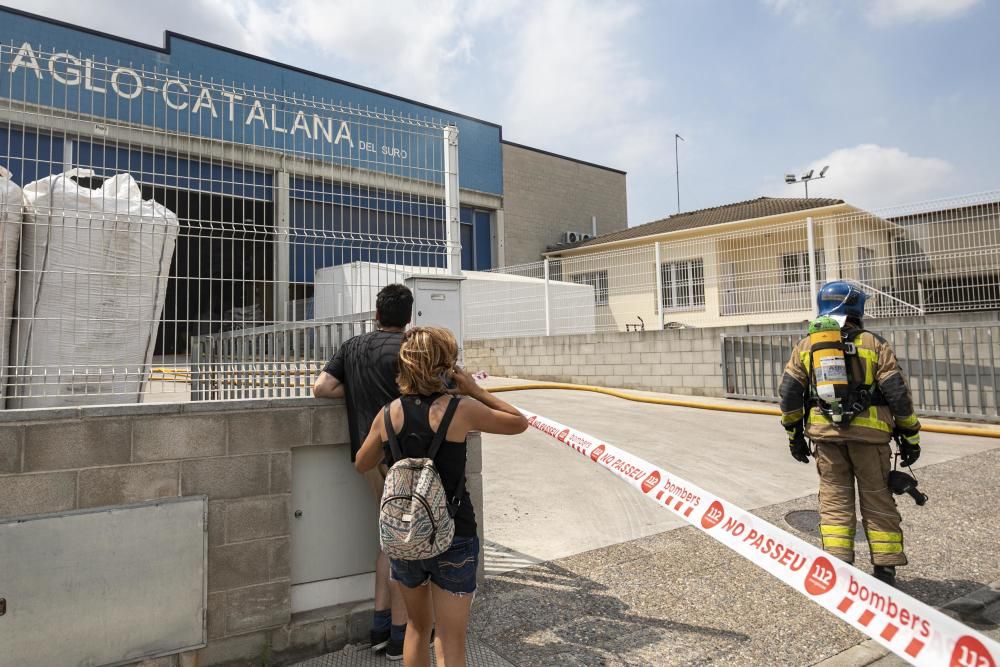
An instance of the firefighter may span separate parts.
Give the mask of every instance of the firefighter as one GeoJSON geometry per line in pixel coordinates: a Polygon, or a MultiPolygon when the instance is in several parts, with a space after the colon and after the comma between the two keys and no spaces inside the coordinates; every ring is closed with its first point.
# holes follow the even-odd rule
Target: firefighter
{"type": "Polygon", "coordinates": [[[811,334],[797,343],[785,369],[780,388],[782,424],[787,432],[791,456],[806,464],[811,453],[815,458],[820,479],[819,490],[820,531],[825,551],[851,564],[854,560],[855,514],[855,486],[859,493],[862,518],[874,568],[874,577],[895,586],[896,566],[906,565],[900,516],[887,483],[893,455],[888,443],[895,435],[902,465],[909,466],[920,456],[919,425],[908,388],[891,346],[883,339],[862,328],[866,295],[857,285],[843,280],[824,284],[817,297],[819,318],[810,325],[811,334]],[[829,323],[835,321],[831,338],[829,323]],[[811,452],[807,438],[814,448],[811,452]]]}

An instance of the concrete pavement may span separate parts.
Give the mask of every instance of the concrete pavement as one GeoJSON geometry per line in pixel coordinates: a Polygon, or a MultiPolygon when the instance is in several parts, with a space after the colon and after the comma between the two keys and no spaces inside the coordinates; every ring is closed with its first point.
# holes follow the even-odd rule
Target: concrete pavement
{"type": "MultiPolygon", "coordinates": [[[[479,640],[515,665],[591,665],[657,667],[663,665],[812,665],[830,659],[829,665],[899,664],[893,657],[865,650],[866,637],[693,527],[685,527],[490,577],[473,616],[473,631],[479,640]]],[[[988,602],[966,619],[980,630],[997,636],[1000,607],[986,585],[1000,578],[1000,561],[995,554],[998,511],[993,502],[1000,492],[1000,450],[995,449],[923,468],[921,480],[932,500],[920,508],[905,498],[900,500],[911,564],[900,570],[900,589],[937,607],[972,593],[988,602]]],[[[782,518],[791,511],[816,508],[815,494],[755,510],[762,517],[819,545],[818,535],[794,530],[782,518]]],[[[858,544],[858,565],[870,572],[866,545],[858,544]]]]}

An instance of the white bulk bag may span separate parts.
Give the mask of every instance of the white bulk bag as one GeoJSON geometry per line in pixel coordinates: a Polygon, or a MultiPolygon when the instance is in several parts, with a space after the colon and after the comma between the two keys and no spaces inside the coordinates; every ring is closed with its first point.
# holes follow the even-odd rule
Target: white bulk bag
{"type": "Polygon", "coordinates": [[[179,225],[176,214],[152,201],[143,201],[139,186],[129,174],[120,174],[108,179],[97,189],[82,188],[72,177],[90,177],[93,172],[74,170],[35,182],[24,188],[26,203],[20,253],[21,273],[17,301],[17,318],[11,346],[16,376],[11,378],[8,408],[23,408],[137,402],[151,362],[179,225]]]}
{"type": "Polygon", "coordinates": [[[12,180],[12,175],[4,168],[0,166],[0,408],[3,404],[3,393],[5,388],[9,363],[8,354],[13,308],[16,291],[17,274],[18,245],[21,232],[23,201],[22,191],[12,180]]]}

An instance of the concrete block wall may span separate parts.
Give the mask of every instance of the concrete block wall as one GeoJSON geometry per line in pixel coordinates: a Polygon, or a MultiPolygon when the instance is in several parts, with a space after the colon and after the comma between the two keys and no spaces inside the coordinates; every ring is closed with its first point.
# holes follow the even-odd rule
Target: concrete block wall
{"type": "Polygon", "coordinates": [[[625,388],[632,388],[687,395],[722,396],[718,330],[713,336],[700,329],[681,329],[632,333],[614,332],[573,336],[539,337],[466,342],[465,366],[473,370],[485,370],[492,375],[625,388]]]}
{"type": "Polygon", "coordinates": [[[558,243],[563,231],[592,232],[592,216],[597,216],[599,235],[627,228],[626,175],[622,172],[551,155],[543,152],[505,142],[503,146],[504,182],[504,218],[505,234],[504,261],[506,266],[539,261],[546,247],[558,243]]]}
{"type": "MultiPolygon", "coordinates": [[[[208,495],[208,554],[207,647],[193,654],[169,656],[149,663],[166,667],[184,664],[215,665],[260,663],[264,658],[279,663],[336,649],[350,641],[366,641],[371,615],[370,601],[292,616],[290,602],[292,448],[319,445],[345,445],[348,441],[346,414],[341,401],[320,401],[312,398],[0,411],[0,519],[80,509],[121,505],[160,498],[196,495],[208,495]]],[[[469,483],[482,527],[481,456],[479,436],[469,436],[469,483]]]]}
{"type": "MultiPolygon", "coordinates": [[[[788,332],[797,336],[805,332],[805,323],[725,327],[672,329],[629,333],[623,332],[543,337],[508,338],[465,342],[465,366],[473,371],[482,370],[497,376],[648,390],[675,394],[718,397],[724,396],[721,363],[721,336],[725,334],[788,332]]],[[[989,343],[981,342],[975,347],[968,339],[960,346],[955,335],[936,353],[939,363],[946,358],[957,362],[965,350],[966,376],[954,369],[949,377],[956,383],[964,383],[963,377],[975,378],[972,360],[1000,359],[1000,312],[941,314],[918,317],[871,320],[865,324],[874,331],[935,326],[993,326],[997,336],[989,343]],[[990,343],[994,349],[990,358],[990,343]]],[[[906,350],[897,334],[897,354],[904,363],[911,363],[915,373],[919,367],[914,349],[906,350]]],[[[989,389],[991,374],[981,376],[989,389]]],[[[965,404],[960,396],[954,400],[960,407],[965,404]]],[[[946,382],[943,369],[938,384],[946,382]]],[[[779,368],[785,361],[774,359],[779,368]]],[[[915,400],[920,398],[914,386],[915,400]]]]}

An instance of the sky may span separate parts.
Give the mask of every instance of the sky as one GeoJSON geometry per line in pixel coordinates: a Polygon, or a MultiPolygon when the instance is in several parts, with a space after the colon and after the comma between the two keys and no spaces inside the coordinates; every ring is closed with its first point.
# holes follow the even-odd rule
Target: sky
{"type": "Polygon", "coordinates": [[[160,46],[167,29],[501,124],[505,139],[627,171],[629,225],[640,224],[676,213],[675,134],[679,134],[680,210],[694,210],[762,196],[803,196],[803,185],[785,185],[784,175],[830,166],[825,179],[810,184],[810,195],[840,198],[869,210],[1000,188],[996,156],[1000,154],[1000,73],[1000,2],[987,0],[423,0],[175,0],[154,3],[113,0],[1,0],[10,6],[160,46]]]}

